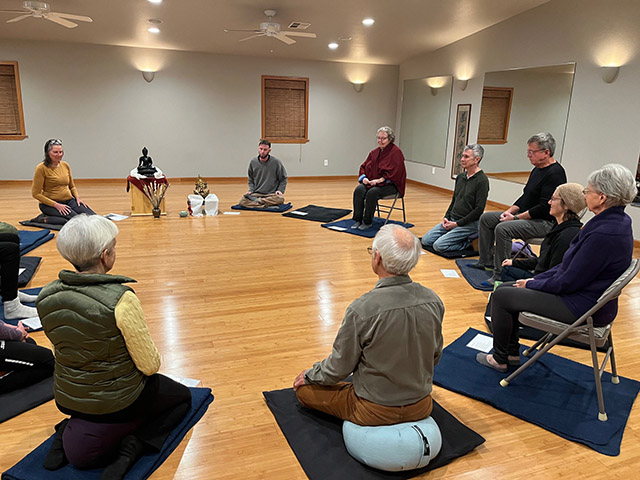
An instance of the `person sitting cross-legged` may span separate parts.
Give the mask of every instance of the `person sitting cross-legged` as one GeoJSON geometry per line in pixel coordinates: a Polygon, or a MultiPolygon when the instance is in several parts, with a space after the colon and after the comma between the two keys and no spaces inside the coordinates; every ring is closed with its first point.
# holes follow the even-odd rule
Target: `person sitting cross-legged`
{"type": "Polygon", "coordinates": [[[438,363],[443,348],[442,325],[444,306],[439,297],[431,290],[411,280],[409,273],[418,262],[421,251],[418,239],[404,227],[391,224],[382,227],[373,241],[371,260],[372,269],[379,279],[374,289],[357,299],[348,307],[329,356],[298,375],[293,384],[299,402],[305,406],[363,426],[388,425],[425,419],[430,415],[433,407],[431,395],[434,366],[438,363]],[[353,383],[342,381],[353,373],[353,383]]]}
{"type": "Polygon", "coordinates": [[[422,246],[433,248],[437,252],[443,252],[463,250],[469,246],[468,237],[478,231],[478,221],[485,208],[489,190],[489,180],[479,166],[484,154],[484,148],[476,143],[465,146],[461,159],[461,166],[465,170],[456,177],[453,197],[441,223],[434,227],[422,237],[422,246]]]}

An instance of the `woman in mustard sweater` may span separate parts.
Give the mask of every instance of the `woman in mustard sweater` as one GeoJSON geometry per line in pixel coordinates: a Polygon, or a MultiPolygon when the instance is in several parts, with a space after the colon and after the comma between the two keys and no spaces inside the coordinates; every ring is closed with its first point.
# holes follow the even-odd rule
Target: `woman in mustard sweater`
{"type": "Polygon", "coordinates": [[[45,158],[36,168],[32,186],[32,195],[39,203],[39,207],[42,213],[47,216],[63,217],[67,220],[80,213],[95,214],[87,204],[80,199],[71,174],[70,165],[62,160],[64,153],[61,139],[49,139],[44,146],[45,158]]]}

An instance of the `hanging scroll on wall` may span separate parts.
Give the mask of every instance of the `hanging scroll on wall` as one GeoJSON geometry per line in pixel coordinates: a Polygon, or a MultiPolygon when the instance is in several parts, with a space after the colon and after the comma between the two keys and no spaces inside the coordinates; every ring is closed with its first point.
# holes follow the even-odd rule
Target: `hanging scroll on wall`
{"type": "Polygon", "coordinates": [[[458,174],[462,172],[461,157],[465,147],[468,143],[470,118],[471,104],[459,104],[457,107],[456,123],[454,141],[454,148],[451,176],[454,180],[458,174]]]}

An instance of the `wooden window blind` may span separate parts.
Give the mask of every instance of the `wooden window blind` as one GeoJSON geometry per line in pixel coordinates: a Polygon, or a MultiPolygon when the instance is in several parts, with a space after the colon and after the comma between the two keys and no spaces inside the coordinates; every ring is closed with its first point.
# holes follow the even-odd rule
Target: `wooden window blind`
{"type": "Polygon", "coordinates": [[[262,76],[262,137],[274,143],[308,143],[308,126],[309,78],[262,76]]]}
{"type": "Polygon", "coordinates": [[[12,62],[0,61],[0,140],[21,140],[26,138],[19,77],[17,62],[12,62]]]}
{"type": "Polygon", "coordinates": [[[477,142],[483,144],[502,144],[507,143],[508,130],[513,93],[513,88],[497,87],[484,87],[483,92],[478,137],[477,142]]]}

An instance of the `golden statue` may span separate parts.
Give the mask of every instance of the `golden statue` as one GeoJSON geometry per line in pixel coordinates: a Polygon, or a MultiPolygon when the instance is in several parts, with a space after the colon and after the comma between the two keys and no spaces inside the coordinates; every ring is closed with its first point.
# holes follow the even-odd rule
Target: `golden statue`
{"type": "Polygon", "coordinates": [[[200,174],[198,174],[198,176],[197,180],[195,184],[194,194],[199,195],[204,199],[208,196],[210,192],[209,191],[208,186],[206,181],[201,178],[200,174]]]}

